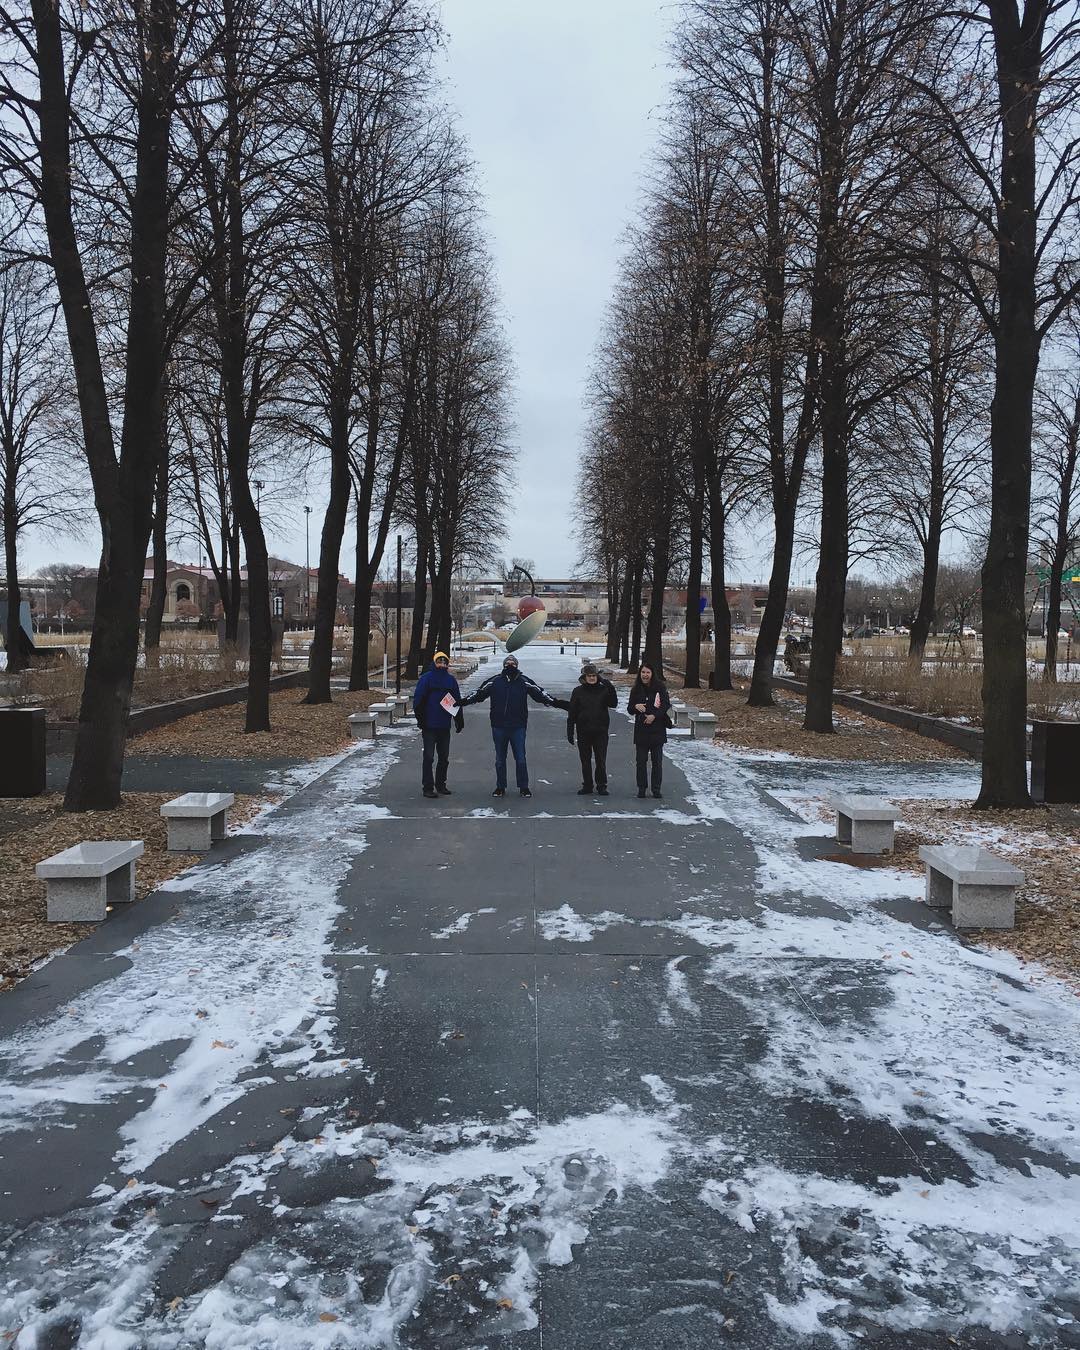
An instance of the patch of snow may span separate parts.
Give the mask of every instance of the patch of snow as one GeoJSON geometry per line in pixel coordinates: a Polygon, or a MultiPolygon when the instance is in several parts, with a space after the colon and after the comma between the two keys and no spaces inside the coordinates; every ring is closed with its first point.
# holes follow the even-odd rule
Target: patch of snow
{"type": "Polygon", "coordinates": [[[495,908],[487,907],[478,909],[475,913],[467,912],[463,914],[449,925],[442,929],[433,931],[431,935],[434,940],[446,940],[467,930],[473,918],[486,914],[493,914],[497,912],[495,908]]]}

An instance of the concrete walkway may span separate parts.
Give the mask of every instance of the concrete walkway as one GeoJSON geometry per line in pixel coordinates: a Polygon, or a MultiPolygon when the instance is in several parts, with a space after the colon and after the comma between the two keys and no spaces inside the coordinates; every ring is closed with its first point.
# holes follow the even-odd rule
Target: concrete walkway
{"type": "MultiPolygon", "coordinates": [[[[671,744],[662,803],[635,799],[629,724],[615,719],[609,799],[577,797],[578,768],[561,713],[533,709],[528,734],[534,798],[492,801],[491,743],[482,706],[453,741],[449,799],[420,798],[418,734],[404,729],[357,748],[213,858],[104,927],[0,1001],[0,1332],[19,1329],[19,1347],[612,1347],[965,1347],[1080,1346],[1080,1140],[1076,1138],[1079,1001],[1055,982],[1035,983],[1013,961],[962,945],[921,908],[917,879],[822,862],[828,841],[785,809],[789,796],[847,786],[912,794],[967,792],[971,766],[861,767],[738,758],[701,744],[671,744]]],[[[579,662],[530,646],[521,666],[552,691],[568,692],[579,662]]]]}

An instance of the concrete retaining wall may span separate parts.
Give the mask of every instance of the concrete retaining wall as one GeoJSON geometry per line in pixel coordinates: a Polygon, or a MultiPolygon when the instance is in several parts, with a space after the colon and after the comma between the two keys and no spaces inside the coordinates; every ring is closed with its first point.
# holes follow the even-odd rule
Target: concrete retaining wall
{"type": "MultiPolygon", "coordinates": [[[[127,733],[129,738],[154,728],[170,724],[188,715],[241,702],[247,698],[247,684],[242,684],[134,710],[129,716],[127,733]]],[[[48,753],[69,753],[73,750],[77,731],[77,722],[51,722],[47,726],[46,747],[48,753]]],[[[307,669],[271,677],[270,684],[271,691],[307,687],[309,675],[307,669]]]]}
{"type": "MultiPolygon", "coordinates": [[[[837,690],[834,694],[835,704],[955,747],[977,759],[981,758],[983,738],[982,730],[956,724],[942,719],[837,690]]],[[[802,694],[806,694],[806,683],[786,677],[774,677],[773,685],[802,694]]]]}

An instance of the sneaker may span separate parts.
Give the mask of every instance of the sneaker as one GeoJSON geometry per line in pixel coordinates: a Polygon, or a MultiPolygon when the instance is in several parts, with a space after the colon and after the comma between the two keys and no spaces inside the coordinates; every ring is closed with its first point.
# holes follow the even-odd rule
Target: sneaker
{"type": "Polygon", "coordinates": [[[596,795],[603,796],[609,795],[608,790],[606,786],[601,786],[596,789],[596,795]]]}
{"type": "Polygon", "coordinates": [[[520,794],[522,798],[531,798],[532,794],[530,788],[524,788],[520,790],[520,794]]]}
{"type": "Polygon", "coordinates": [[[423,791],[424,798],[431,799],[437,799],[437,792],[432,788],[425,788],[423,791]]]}
{"type": "Polygon", "coordinates": [[[638,799],[645,799],[647,795],[644,790],[638,790],[637,795],[638,799]]]}
{"type": "Polygon", "coordinates": [[[658,799],[662,799],[662,791],[654,789],[652,793],[653,798],[658,799]]]}
{"type": "Polygon", "coordinates": [[[492,794],[493,797],[505,797],[505,788],[497,787],[492,794]]]}
{"type": "Polygon", "coordinates": [[[592,787],[584,785],[577,790],[577,795],[591,795],[593,791],[592,787]]]}
{"type": "Polygon", "coordinates": [[[451,790],[445,785],[437,785],[436,790],[439,795],[452,795],[451,790]]]}

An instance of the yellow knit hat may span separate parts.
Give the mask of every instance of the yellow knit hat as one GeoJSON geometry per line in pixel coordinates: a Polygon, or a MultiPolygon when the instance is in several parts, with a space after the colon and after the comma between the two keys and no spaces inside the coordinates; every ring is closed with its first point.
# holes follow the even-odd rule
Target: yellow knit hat
{"type": "Polygon", "coordinates": [[[446,660],[449,664],[450,658],[446,653],[441,651],[436,651],[434,654],[433,661],[437,661],[441,659],[446,660]]]}

